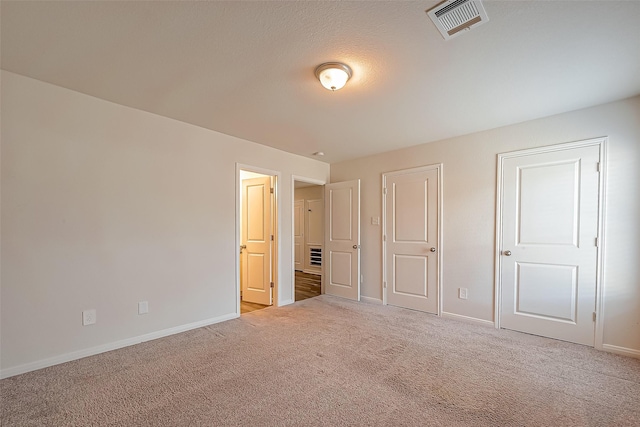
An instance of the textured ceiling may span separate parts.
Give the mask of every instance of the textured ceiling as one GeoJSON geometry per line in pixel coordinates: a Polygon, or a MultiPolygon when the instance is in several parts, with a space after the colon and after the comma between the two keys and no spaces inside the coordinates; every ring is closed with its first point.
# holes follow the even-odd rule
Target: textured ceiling
{"type": "Polygon", "coordinates": [[[314,151],[325,151],[322,161],[335,162],[546,116],[640,94],[640,1],[485,1],[489,22],[452,40],[444,41],[424,11],[439,2],[430,1],[224,2],[151,1],[129,2],[15,2],[1,1],[1,57],[3,69],[122,104],[310,157],[314,151]],[[354,75],[345,88],[335,93],[325,90],[314,77],[314,67],[326,61],[342,61],[353,67],[354,75]]]}

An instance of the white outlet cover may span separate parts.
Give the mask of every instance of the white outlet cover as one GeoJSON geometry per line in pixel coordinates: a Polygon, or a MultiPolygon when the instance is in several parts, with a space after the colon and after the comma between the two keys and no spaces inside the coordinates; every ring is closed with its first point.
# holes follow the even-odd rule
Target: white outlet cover
{"type": "Polygon", "coordinates": [[[142,301],[138,303],[138,314],[147,314],[149,311],[148,302],[146,301],[142,301]]]}
{"type": "Polygon", "coordinates": [[[459,288],[459,298],[462,299],[466,300],[468,296],[468,289],[466,288],[459,288]]]}
{"type": "Polygon", "coordinates": [[[92,309],[88,310],[84,310],[82,313],[83,326],[86,326],[91,325],[96,323],[97,319],[97,314],[95,309],[92,309]]]}

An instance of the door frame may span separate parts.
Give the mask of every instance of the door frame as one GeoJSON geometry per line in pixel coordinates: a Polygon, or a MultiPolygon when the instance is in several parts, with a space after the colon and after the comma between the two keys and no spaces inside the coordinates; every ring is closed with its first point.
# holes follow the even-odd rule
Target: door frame
{"type": "Polygon", "coordinates": [[[240,253],[239,249],[242,241],[240,231],[242,218],[241,217],[241,191],[242,187],[241,176],[241,170],[270,176],[274,177],[273,187],[274,189],[274,202],[273,200],[274,211],[272,219],[274,239],[274,250],[272,255],[273,277],[274,286],[272,300],[274,306],[281,306],[279,287],[279,272],[281,268],[280,262],[281,258],[281,247],[280,243],[281,219],[280,211],[281,205],[278,188],[281,181],[281,172],[245,164],[236,163],[236,182],[235,191],[236,195],[235,218],[236,225],[235,234],[235,283],[236,313],[239,317],[241,312],[240,305],[241,305],[240,296],[241,289],[240,276],[240,253]]]}
{"type": "MultiPolygon", "coordinates": [[[[295,303],[295,243],[294,234],[295,232],[294,227],[295,181],[304,182],[309,184],[323,186],[327,184],[326,180],[321,180],[292,174],[290,183],[291,193],[291,205],[290,209],[291,213],[291,296],[292,294],[291,301],[286,302],[286,304],[295,303]]],[[[326,242],[323,242],[323,258],[321,274],[324,278],[325,260],[324,248],[326,247],[326,242]]],[[[321,294],[324,294],[324,279],[321,283],[321,294]]]]}
{"type": "Polygon", "coordinates": [[[598,242],[596,264],[596,294],[595,309],[596,315],[595,338],[595,348],[602,350],[603,346],[604,312],[604,268],[605,236],[606,180],[607,160],[606,156],[608,141],[608,136],[596,138],[527,149],[497,154],[496,227],[494,259],[495,259],[494,284],[494,324],[496,329],[500,329],[502,298],[501,263],[502,259],[501,252],[502,233],[503,183],[503,166],[506,159],[585,147],[595,146],[599,148],[600,157],[598,191],[598,213],[597,236],[598,242]]]}
{"type": "Polygon", "coordinates": [[[387,177],[392,176],[427,171],[435,169],[437,171],[438,183],[438,204],[437,239],[438,251],[437,270],[436,274],[437,278],[436,290],[437,294],[437,316],[442,316],[443,312],[443,282],[442,278],[443,254],[443,196],[443,163],[436,163],[417,167],[387,172],[382,173],[382,185],[381,189],[382,195],[382,217],[381,236],[380,236],[382,248],[382,276],[383,280],[382,287],[382,301],[383,305],[387,305],[387,259],[386,231],[387,219],[387,214],[386,210],[387,202],[387,193],[386,188],[387,177]]]}

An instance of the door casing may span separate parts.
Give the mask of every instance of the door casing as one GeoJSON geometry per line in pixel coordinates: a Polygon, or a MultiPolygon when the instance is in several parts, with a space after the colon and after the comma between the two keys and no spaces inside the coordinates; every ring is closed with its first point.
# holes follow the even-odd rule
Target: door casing
{"type": "Polygon", "coordinates": [[[386,238],[386,227],[388,219],[386,214],[387,196],[386,186],[387,180],[387,176],[397,174],[421,172],[436,169],[438,178],[438,194],[437,198],[438,202],[437,241],[437,249],[439,253],[437,261],[437,311],[436,315],[441,316],[443,312],[443,307],[442,297],[443,293],[442,286],[442,282],[443,248],[443,235],[442,231],[443,211],[443,163],[423,166],[387,172],[382,174],[382,222],[381,226],[382,254],[382,275],[383,279],[382,296],[383,305],[387,305],[387,289],[388,279],[386,238]]]}
{"type": "Polygon", "coordinates": [[[596,298],[595,309],[596,313],[595,342],[595,349],[602,349],[603,345],[604,287],[603,275],[605,243],[604,222],[605,218],[606,160],[608,137],[600,137],[592,139],[553,145],[498,154],[497,165],[496,219],[495,258],[494,276],[495,280],[494,311],[494,322],[495,328],[500,329],[500,317],[502,306],[502,282],[501,273],[502,265],[501,244],[503,237],[502,233],[503,217],[503,167],[505,159],[591,146],[598,146],[600,153],[600,170],[598,188],[598,218],[597,233],[598,243],[596,261],[596,298]]]}

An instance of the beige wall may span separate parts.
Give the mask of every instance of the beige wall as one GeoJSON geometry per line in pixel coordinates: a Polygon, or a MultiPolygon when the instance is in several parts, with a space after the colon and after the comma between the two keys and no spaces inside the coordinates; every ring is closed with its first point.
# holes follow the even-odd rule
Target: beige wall
{"type": "Polygon", "coordinates": [[[640,96],[630,99],[510,126],[331,165],[331,182],[361,178],[362,270],[364,277],[362,296],[381,299],[381,226],[371,225],[370,216],[382,217],[381,174],[385,172],[438,163],[444,164],[443,267],[443,307],[445,312],[493,322],[494,308],[494,260],[497,153],[605,136],[609,136],[606,213],[604,344],[640,351],[640,208],[640,96]],[[457,287],[468,287],[468,300],[457,299],[457,287]]]}
{"type": "Polygon", "coordinates": [[[324,243],[324,186],[310,186],[296,189],[295,190],[294,201],[303,200],[303,207],[305,221],[304,228],[304,270],[310,272],[321,273],[322,267],[311,265],[309,253],[311,247],[316,248],[324,248],[324,243]],[[310,214],[309,209],[315,207],[312,205],[317,205],[315,211],[310,214]]]}
{"type": "Polygon", "coordinates": [[[295,199],[297,200],[306,199],[304,200],[317,199],[323,199],[324,195],[324,186],[313,185],[309,186],[295,189],[295,199]]]}
{"type": "MultiPolygon", "coordinates": [[[[0,366],[3,376],[111,348],[114,343],[132,343],[139,337],[234,316],[236,308],[235,228],[236,162],[280,172],[280,271],[292,271],[291,174],[323,181],[328,178],[329,165],[201,128],[112,103],[3,71],[2,75],[1,182],[1,219],[0,366]],[[97,308],[97,325],[82,327],[81,310],[97,308]],[[150,314],[137,316],[137,301],[149,300],[150,314]]],[[[444,311],[484,320],[493,319],[496,153],[609,135],[605,264],[605,344],[640,351],[640,169],[640,97],[610,104],[338,164],[331,165],[332,182],[362,178],[362,236],[363,296],[381,298],[381,228],[370,224],[370,216],[381,216],[380,173],[440,162],[444,164],[444,230],[443,267],[444,311]],[[454,290],[463,284],[469,288],[469,300],[458,300],[454,290]]],[[[280,302],[292,302],[290,275],[280,276],[280,302]]]]}
{"type": "MultiPolygon", "coordinates": [[[[1,218],[2,225],[0,338],[2,375],[7,375],[107,349],[115,343],[133,343],[137,337],[234,316],[236,309],[236,162],[282,172],[278,193],[280,200],[280,271],[291,271],[291,175],[301,175],[322,181],[328,180],[329,165],[212,131],[112,103],[4,71],[2,75],[1,218]],[[97,325],[82,327],[81,310],[97,308],[97,325]],[[137,302],[148,300],[150,314],[138,316],[137,302]]],[[[291,276],[280,275],[280,302],[293,302],[291,276]]]]}

